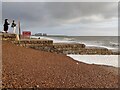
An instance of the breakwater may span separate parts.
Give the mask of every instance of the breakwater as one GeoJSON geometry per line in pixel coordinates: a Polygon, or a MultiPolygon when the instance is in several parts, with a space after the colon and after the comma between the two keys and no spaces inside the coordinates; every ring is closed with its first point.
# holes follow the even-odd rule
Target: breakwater
{"type": "Polygon", "coordinates": [[[51,40],[33,39],[29,40],[22,40],[18,42],[14,42],[15,44],[19,44],[21,46],[31,48],[38,50],[50,52],[60,54],[65,54],[65,55],[69,54],[73,54],[88,55],[116,55],[120,54],[119,52],[114,52],[110,50],[109,50],[106,48],[90,47],[86,47],[86,46],[85,44],[73,43],[53,43],[53,41],[51,40]]]}
{"type": "Polygon", "coordinates": [[[114,52],[110,50],[106,49],[108,48],[93,47],[86,47],[86,45],[85,44],[73,43],[53,43],[53,41],[52,40],[40,39],[22,39],[18,41],[19,40],[16,40],[17,35],[15,34],[2,34],[2,40],[9,40],[11,41],[15,44],[25,47],[32,48],[38,50],[50,52],[60,54],[65,54],[65,55],[69,54],[73,54],[88,55],[120,55],[120,52],[114,52]]]}
{"type": "Polygon", "coordinates": [[[5,33],[0,33],[0,38],[1,36],[2,40],[14,41],[17,40],[17,34],[13,34],[5,33]]]}

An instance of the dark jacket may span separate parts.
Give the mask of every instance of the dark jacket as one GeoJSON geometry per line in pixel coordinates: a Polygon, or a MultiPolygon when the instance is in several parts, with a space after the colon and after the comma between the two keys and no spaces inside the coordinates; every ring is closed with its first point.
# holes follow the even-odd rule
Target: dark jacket
{"type": "Polygon", "coordinates": [[[4,27],[4,31],[8,31],[8,25],[11,25],[6,21],[8,20],[5,20],[4,27]]]}

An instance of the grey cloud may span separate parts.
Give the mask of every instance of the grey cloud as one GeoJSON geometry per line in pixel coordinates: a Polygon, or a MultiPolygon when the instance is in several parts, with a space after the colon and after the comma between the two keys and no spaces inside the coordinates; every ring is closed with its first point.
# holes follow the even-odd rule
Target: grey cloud
{"type": "Polygon", "coordinates": [[[93,3],[89,2],[49,2],[43,3],[45,2],[41,2],[35,3],[37,2],[32,3],[28,2],[24,3],[26,2],[4,2],[3,5],[3,18],[4,16],[9,17],[14,17],[16,19],[20,17],[23,19],[33,21],[39,21],[43,22],[44,20],[47,21],[53,19],[55,19],[59,21],[68,19],[72,19],[72,18],[95,15],[101,15],[105,18],[117,17],[117,3],[94,2],[93,3]]]}
{"type": "Polygon", "coordinates": [[[88,23],[92,22],[95,23],[100,22],[95,20],[94,21],[94,17],[91,19],[90,20],[91,16],[95,16],[99,18],[98,16],[100,16],[103,18],[103,22],[109,19],[116,18],[117,18],[117,3],[109,2],[3,2],[2,11],[3,20],[5,18],[18,20],[20,18],[22,25],[23,28],[31,28],[36,27],[40,28],[55,27],[59,26],[64,27],[63,24],[69,24],[69,21],[77,18],[81,18],[81,19],[72,23],[88,23]]]}
{"type": "Polygon", "coordinates": [[[69,19],[77,17],[89,16],[94,15],[101,15],[105,18],[107,18],[116,17],[117,15],[116,10],[117,12],[117,3],[108,3],[98,2],[100,3],[96,2],[92,3],[91,2],[87,2],[83,3],[83,2],[81,3],[72,2],[68,3],[46,3],[45,6],[45,10],[48,10],[48,14],[52,16],[50,17],[53,17],[59,19],[69,19]]]}

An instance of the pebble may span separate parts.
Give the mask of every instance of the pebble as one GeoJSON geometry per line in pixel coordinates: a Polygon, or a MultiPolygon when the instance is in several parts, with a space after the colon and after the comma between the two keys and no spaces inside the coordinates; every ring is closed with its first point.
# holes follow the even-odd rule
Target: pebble
{"type": "Polygon", "coordinates": [[[75,63],[78,64],[80,63],[75,63]]]}
{"type": "MultiPolygon", "coordinates": [[[[31,49],[28,48],[28,49],[22,47],[16,46],[12,47],[14,46],[12,44],[8,44],[3,42],[3,58],[2,63],[4,72],[1,74],[3,75],[2,80],[2,86],[6,88],[13,88],[18,88],[18,86],[21,86],[23,88],[27,87],[28,88],[32,86],[36,88],[43,88],[41,87],[47,88],[51,88],[55,87],[66,88],[70,87],[71,88],[78,88],[82,87],[89,88],[98,88],[105,87],[112,88],[116,88],[118,80],[118,79],[117,75],[108,70],[108,67],[104,66],[92,65],[90,65],[83,63],[76,62],[72,59],[63,55],[56,54],[42,51],[43,52],[31,49]],[[16,82],[13,83],[14,79],[16,82]],[[29,58],[26,59],[25,56],[29,58]],[[28,80],[30,82],[25,82],[28,80]],[[97,77],[97,76],[101,76],[102,77],[97,77]],[[18,66],[16,69],[16,65],[18,66]],[[12,74],[15,73],[15,75],[12,74]],[[19,52],[16,51],[18,50],[19,52]],[[13,86],[11,85],[14,84],[13,86]],[[13,63],[14,61],[14,65],[13,63]],[[34,69],[34,73],[33,71],[34,69]],[[22,70],[22,74],[21,72],[22,70]]],[[[112,66],[111,69],[114,69],[112,66]]]]}

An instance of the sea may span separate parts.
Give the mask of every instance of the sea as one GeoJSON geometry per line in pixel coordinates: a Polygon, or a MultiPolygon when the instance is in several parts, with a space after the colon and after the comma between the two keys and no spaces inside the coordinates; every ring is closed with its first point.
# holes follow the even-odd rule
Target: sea
{"type": "Polygon", "coordinates": [[[95,47],[102,47],[113,50],[114,52],[114,50],[118,50],[120,43],[119,41],[118,43],[118,37],[116,36],[30,36],[33,38],[40,38],[38,37],[46,39],[53,40],[54,43],[79,43],[84,44],[88,47],[92,47],[90,46],[95,47]]]}
{"type": "MultiPolygon", "coordinates": [[[[118,36],[60,36],[51,35],[47,36],[31,36],[31,38],[35,38],[46,39],[53,40],[53,43],[76,43],[85,44],[87,48],[88,47],[101,47],[106,48],[113,51],[114,52],[118,52],[119,50],[120,43],[118,39],[119,39],[118,36]]],[[[68,54],[70,55],[66,55],[74,59],[75,60],[86,63],[91,64],[107,65],[108,66],[119,67],[118,55],[76,55],[68,54]]]]}

